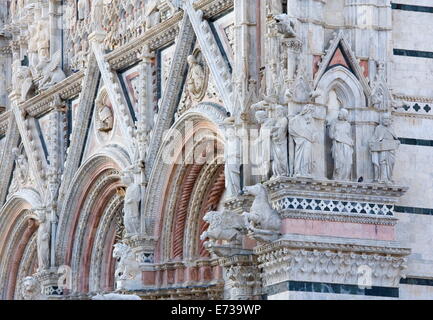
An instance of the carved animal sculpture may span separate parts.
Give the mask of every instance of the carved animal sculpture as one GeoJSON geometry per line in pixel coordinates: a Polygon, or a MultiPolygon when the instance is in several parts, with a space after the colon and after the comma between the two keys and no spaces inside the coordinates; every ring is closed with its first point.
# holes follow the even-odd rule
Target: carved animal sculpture
{"type": "Polygon", "coordinates": [[[244,212],[243,217],[245,218],[245,222],[248,228],[253,231],[258,231],[262,233],[278,233],[280,229],[281,219],[277,211],[272,208],[269,202],[268,193],[266,188],[262,184],[258,184],[253,186],[248,186],[244,188],[244,193],[249,194],[254,196],[254,200],[250,209],[250,212],[244,212]]]}
{"type": "Polygon", "coordinates": [[[115,280],[132,280],[136,278],[140,273],[139,263],[137,261],[134,254],[129,246],[122,243],[118,243],[114,245],[113,256],[118,262],[118,265],[115,271],[115,280]]]}
{"type": "Polygon", "coordinates": [[[201,240],[205,240],[207,238],[214,241],[219,240],[225,240],[230,242],[236,240],[240,234],[240,232],[244,227],[243,218],[239,215],[225,210],[221,212],[219,211],[211,211],[206,214],[203,219],[209,223],[209,227],[200,237],[201,240]]]}
{"type": "Polygon", "coordinates": [[[289,18],[287,14],[279,14],[274,16],[274,18],[277,24],[277,28],[278,32],[282,34],[286,38],[292,38],[296,37],[295,26],[295,24],[293,20],[289,18]]]}

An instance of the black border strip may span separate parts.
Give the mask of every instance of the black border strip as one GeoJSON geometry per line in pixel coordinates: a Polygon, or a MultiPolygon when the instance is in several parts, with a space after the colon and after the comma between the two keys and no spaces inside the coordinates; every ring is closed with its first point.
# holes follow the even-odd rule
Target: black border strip
{"type": "Polygon", "coordinates": [[[35,118],[36,127],[40,141],[41,141],[42,147],[47,163],[50,164],[48,151],[47,148],[45,138],[43,134],[41,126],[39,120],[45,116],[49,115],[49,113],[45,113],[45,114],[35,118]]]}
{"type": "Polygon", "coordinates": [[[432,215],[433,215],[433,209],[429,208],[410,207],[402,206],[395,206],[394,209],[395,212],[413,214],[432,215]]]}
{"type": "Polygon", "coordinates": [[[433,286],[433,279],[415,278],[406,278],[400,280],[400,284],[415,285],[429,286],[433,286]]]}
{"type": "Polygon", "coordinates": [[[357,285],[314,282],[294,281],[285,281],[265,288],[266,296],[273,295],[287,291],[298,292],[313,292],[320,293],[341,294],[360,295],[367,296],[386,297],[399,298],[399,289],[391,287],[379,287],[373,286],[370,288],[361,288],[357,285]]]}
{"type": "Polygon", "coordinates": [[[403,4],[395,3],[391,3],[391,8],[395,10],[410,11],[414,12],[433,13],[433,7],[424,6],[412,5],[403,4]]]}
{"type": "Polygon", "coordinates": [[[400,49],[394,48],[393,50],[393,54],[399,56],[415,57],[420,58],[424,58],[433,59],[433,52],[425,51],[412,50],[400,49]]]}
{"type": "Polygon", "coordinates": [[[429,140],[410,138],[399,138],[401,144],[409,145],[424,146],[433,147],[433,140],[429,140]]]}

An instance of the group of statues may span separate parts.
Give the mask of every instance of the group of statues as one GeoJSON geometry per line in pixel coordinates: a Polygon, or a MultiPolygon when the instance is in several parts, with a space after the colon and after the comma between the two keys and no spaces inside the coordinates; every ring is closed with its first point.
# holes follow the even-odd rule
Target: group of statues
{"type": "MultiPolygon", "coordinates": [[[[319,134],[314,122],[315,106],[306,104],[295,116],[286,117],[287,108],[280,105],[260,102],[252,107],[255,112],[255,118],[260,127],[254,144],[251,148],[253,163],[253,174],[262,177],[262,181],[283,176],[301,178],[314,178],[315,159],[312,151],[319,146],[319,134]]],[[[354,176],[353,163],[355,148],[355,143],[347,109],[341,107],[337,117],[326,122],[326,133],[332,142],[329,150],[333,160],[332,179],[340,181],[348,181],[359,178],[354,176]]],[[[391,127],[392,120],[390,113],[381,113],[379,125],[375,129],[372,136],[368,141],[368,147],[374,172],[372,181],[382,183],[392,183],[392,176],[395,160],[395,155],[400,143],[397,136],[391,127]]],[[[226,121],[225,139],[226,185],[229,195],[234,196],[238,195],[240,191],[240,139],[233,124],[234,120],[229,117],[226,121]]]]}

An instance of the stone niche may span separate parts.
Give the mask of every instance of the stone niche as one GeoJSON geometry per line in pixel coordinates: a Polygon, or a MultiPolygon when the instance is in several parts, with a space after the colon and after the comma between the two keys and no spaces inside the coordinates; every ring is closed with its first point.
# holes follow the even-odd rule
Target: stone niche
{"type": "MultiPolygon", "coordinates": [[[[394,215],[394,206],[406,191],[406,187],[395,185],[281,177],[264,183],[269,192],[269,199],[272,206],[279,213],[282,220],[279,238],[272,242],[258,242],[249,246],[257,257],[257,268],[261,271],[262,293],[271,295],[276,286],[283,286],[288,292],[290,286],[286,287],[289,282],[317,284],[335,284],[348,286],[357,289],[362,284],[367,288],[376,287],[395,290],[401,278],[405,276],[406,256],[410,254],[410,249],[402,247],[395,239],[395,228],[398,220],[394,215]]],[[[239,214],[248,210],[251,203],[250,196],[242,196],[226,204],[227,209],[239,214]]],[[[248,242],[244,240],[244,248],[248,242]]]]}

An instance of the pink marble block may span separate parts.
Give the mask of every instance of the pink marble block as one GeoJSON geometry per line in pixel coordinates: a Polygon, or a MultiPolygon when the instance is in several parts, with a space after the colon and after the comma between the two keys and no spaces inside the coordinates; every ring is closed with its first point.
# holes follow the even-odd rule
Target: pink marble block
{"type": "Polygon", "coordinates": [[[329,236],[353,238],[390,241],[395,239],[394,230],[394,226],[374,224],[366,224],[347,222],[323,221],[316,220],[296,219],[287,218],[282,220],[281,233],[284,234],[295,234],[321,236],[329,236]]]}

